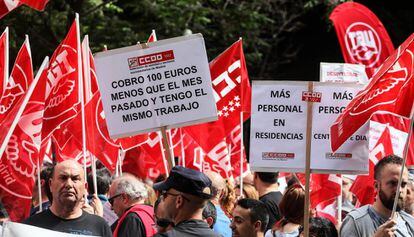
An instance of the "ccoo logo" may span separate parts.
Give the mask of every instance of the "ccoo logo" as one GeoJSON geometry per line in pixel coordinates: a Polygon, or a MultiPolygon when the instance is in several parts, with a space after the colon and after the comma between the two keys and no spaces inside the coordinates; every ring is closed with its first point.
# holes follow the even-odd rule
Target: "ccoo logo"
{"type": "Polygon", "coordinates": [[[365,64],[364,65],[369,68],[374,67],[379,61],[381,53],[381,48],[382,48],[380,39],[376,31],[369,25],[365,23],[361,22],[357,22],[350,25],[347,29],[345,35],[345,41],[346,49],[354,62],[365,64]]]}

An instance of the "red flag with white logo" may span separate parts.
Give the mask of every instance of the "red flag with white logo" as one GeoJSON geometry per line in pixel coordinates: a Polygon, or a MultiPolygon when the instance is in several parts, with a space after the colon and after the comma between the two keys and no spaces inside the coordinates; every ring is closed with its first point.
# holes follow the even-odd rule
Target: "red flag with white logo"
{"type": "Polygon", "coordinates": [[[393,154],[393,152],[390,134],[388,127],[386,127],[373,150],[370,152],[369,171],[369,175],[363,176],[362,175],[358,176],[352,185],[350,191],[355,194],[359,202],[360,206],[373,203],[376,194],[374,188],[374,168],[376,163],[385,156],[393,154]]]}
{"type": "Polygon", "coordinates": [[[231,159],[229,147],[226,141],[227,136],[236,137],[240,137],[240,129],[236,129],[239,134],[234,134],[234,129],[240,125],[241,119],[240,113],[245,111],[244,121],[250,117],[250,110],[251,90],[244,58],[242,47],[242,40],[239,40],[230,47],[210,63],[210,69],[212,80],[214,94],[218,110],[218,121],[203,124],[186,127],[184,129],[206,153],[212,162],[211,167],[220,167],[223,178],[232,176],[230,159],[231,159]]]}
{"type": "Polygon", "coordinates": [[[366,66],[366,72],[369,79],[385,60],[390,55],[394,52],[394,47],[390,38],[386,30],[383,25],[373,12],[361,4],[354,2],[346,2],[337,6],[330,15],[330,19],[333,21],[334,25],[342,51],[343,56],[346,63],[358,64],[362,64],[366,66]]]}
{"type": "MultiPolygon", "coordinates": [[[[41,139],[42,119],[44,110],[44,106],[46,82],[45,77],[40,77],[40,80],[35,80],[25,92],[30,97],[27,103],[25,102],[20,106],[24,107],[23,112],[9,140],[6,148],[0,160],[0,169],[4,179],[0,179],[0,194],[2,202],[9,214],[12,221],[21,221],[29,216],[32,197],[32,191],[34,184],[36,173],[36,169],[39,157],[39,152],[41,144],[41,139]],[[36,89],[36,93],[32,92],[36,89]]],[[[31,81],[30,75],[33,76],[32,71],[21,71],[18,73],[25,74],[27,80],[31,81]]],[[[32,70],[31,66],[26,66],[20,65],[20,68],[27,70],[32,70]]],[[[31,59],[24,62],[31,65],[31,59]]],[[[16,82],[18,77],[12,73],[12,76],[15,76],[16,82]]],[[[42,67],[39,72],[45,72],[42,67]]]]}
{"type": "Polygon", "coordinates": [[[384,62],[384,63],[371,80],[368,86],[357,95],[348,105],[340,116],[336,120],[330,130],[331,136],[331,147],[334,152],[359,128],[366,123],[373,113],[380,110],[387,111],[403,116],[409,117],[412,109],[414,97],[413,63],[414,61],[414,33],[384,62]]]}
{"type": "Polygon", "coordinates": [[[17,56],[16,61],[9,79],[4,90],[3,94],[0,99],[0,120],[1,122],[9,112],[24,95],[33,80],[33,74],[32,61],[30,51],[30,47],[28,39],[26,39],[19,51],[17,56]]]}
{"type": "Polygon", "coordinates": [[[47,74],[47,92],[46,106],[44,116],[43,135],[41,136],[45,139],[53,133],[56,129],[63,128],[69,121],[75,117],[79,109],[80,103],[78,92],[79,81],[81,74],[78,70],[81,70],[81,56],[79,32],[77,19],[75,19],[66,37],[55,51],[51,59],[49,68],[47,74]]]}
{"type": "MultiPolygon", "coordinates": [[[[408,133],[410,123],[408,118],[403,117],[390,113],[382,112],[373,114],[370,120],[369,141],[370,145],[369,164],[369,175],[358,175],[350,190],[356,195],[359,205],[373,204],[375,196],[374,187],[374,166],[379,160],[388,155],[394,154],[402,157],[405,144],[408,133]]],[[[411,165],[412,161],[407,159],[407,165],[411,165]]]]}

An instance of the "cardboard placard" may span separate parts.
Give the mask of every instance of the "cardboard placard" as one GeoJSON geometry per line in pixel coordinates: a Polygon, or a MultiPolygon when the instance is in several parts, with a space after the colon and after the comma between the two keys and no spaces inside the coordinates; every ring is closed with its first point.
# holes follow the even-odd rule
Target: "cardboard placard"
{"type": "Polygon", "coordinates": [[[359,130],[335,153],[331,152],[329,136],[329,128],[336,118],[362,87],[362,85],[325,83],[314,83],[312,92],[308,92],[308,82],[254,81],[252,88],[252,112],[251,119],[250,164],[252,170],[265,171],[273,171],[277,170],[289,172],[305,172],[305,158],[306,142],[311,142],[311,167],[312,173],[339,173],[358,174],[368,172],[368,141],[367,136],[368,126],[364,126],[359,130]],[[310,141],[306,141],[307,116],[306,106],[308,102],[313,102],[312,132],[310,141]]]}
{"type": "Polygon", "coordinates": [[[132,46],[99,53],[95,56],[95,61],[98,80],[109,133],[112,139],[153,131],[165,126],[169,128],[185,126],[193,124],[212,121],[217,119],[217,112],[212,87],[208,61],[203,38],[200,34],[180,37],[149,43],[144,50],[141,45],[132,46]]]}
{"type": "Polygon", "coordinates": [[[339,82],[343,83],[345,82],[353,83],[368,84],[368,78],[365,69],[365,65],[360,64],[338,63],[330,63],[320,62],[320,82],[339,82]]]}

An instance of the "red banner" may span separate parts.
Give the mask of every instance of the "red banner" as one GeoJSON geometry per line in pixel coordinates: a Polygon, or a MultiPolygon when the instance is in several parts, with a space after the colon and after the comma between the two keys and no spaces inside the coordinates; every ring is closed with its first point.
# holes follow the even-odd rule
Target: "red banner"
{"type": "Polygon", "coordinates": [[[412,109],[414,97],[414,91],[413,68],[414,56],[412,52],[414,51],[414,33],[384,62],[384,63],[371,80],[368,86],[355,97],[348,105],[332,126],[330,130],[331,134],[331,147],[334,152],[357,130],[365,123],[366,123],[373,113],[380,110],[387,111],[407,117],[409,117],[412,109]]]}
{"type": "Polygon", "coordinates": [[[386,30],[383,25],[373,12],[361,4],[354,2],[346,2],[337,6],[330,15],[330,19],[333,21],[334,25],[342,51],[343,56],[346,63],[361,64],[365,65],[367,76],[370,78],[390,54],[394,52],[394,47],[390,38],[386,30]]]}
{"type": "Polygon", "coordinates": [[[78,94],[79,76],[79,72],[81,64],[80,57],[81,52],[79,35],[77,33],[77,22],[75,19],[66,37],[55,51],[51,59],[47,75],[47,92],[46,106],[44,116],[43,134],[42,135],[43,139],[47,139],[56,129],[62,128],[72,119],[76,116],[80,102],[78,94]]]}

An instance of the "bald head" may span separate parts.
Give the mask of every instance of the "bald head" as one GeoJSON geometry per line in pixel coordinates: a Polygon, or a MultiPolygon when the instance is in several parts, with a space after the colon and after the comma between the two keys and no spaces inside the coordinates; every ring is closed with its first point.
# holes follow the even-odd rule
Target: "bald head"
{"type": "Polygon", "coordinates": [[[85,181],[84,171],[81,165],[74,160],[66,160],[54,166],[49,182],[53,200],[51,209],[54,214],[64,218],[71,214],[81,212],[82,198],[86,191],[87,184],[85,181]]]}

